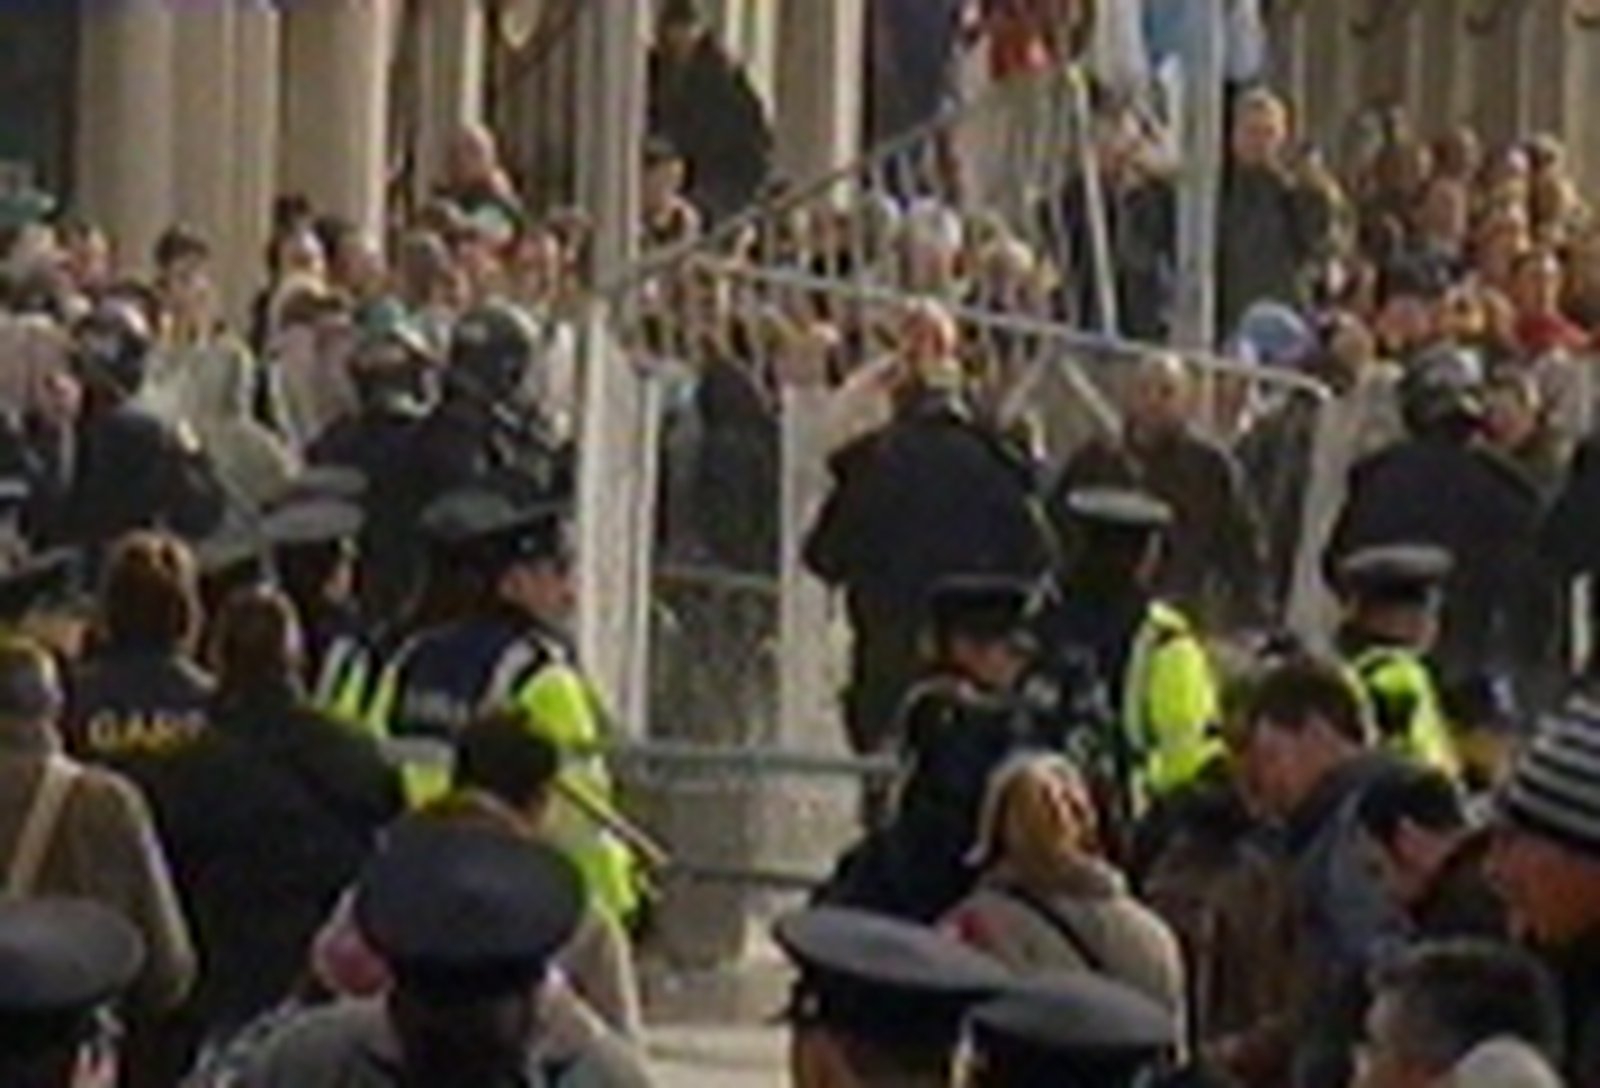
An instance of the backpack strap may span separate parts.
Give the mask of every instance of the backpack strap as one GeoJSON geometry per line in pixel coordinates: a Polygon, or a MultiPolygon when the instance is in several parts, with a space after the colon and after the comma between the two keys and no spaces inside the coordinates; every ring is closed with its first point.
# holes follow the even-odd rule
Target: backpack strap
{"type": "Polygon", "coordinates": [[[45,763],[22,825],[6,875],[4,891],[9,897],[26,898],[33,894],[40,872],[54,842],[61,815],[82,772],[64,758],[50,757],[45,763]]]}
{"type": "Polygon", "coordinates": [[[1013,882],[994,886],[1001,894],[1026,908],[1069,945],[1089,972],[1103,975],[1107,971],[1104,958],[1070,920],[1043,898],[1013,882]]]}

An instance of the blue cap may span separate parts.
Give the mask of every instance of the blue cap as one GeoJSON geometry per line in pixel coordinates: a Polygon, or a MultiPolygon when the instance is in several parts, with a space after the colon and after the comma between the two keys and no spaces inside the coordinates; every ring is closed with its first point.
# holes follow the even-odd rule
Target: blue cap
{"type": "Polygon", "coordinates": [[[1245,362],[1267,368],[1295,367],[1306,361],[1318,347],[1317,335],[1303,317],[1291,307],[1275,302],[1261,302],[1251,306],[1241,319],[1232,341],[1232,352],[1245,362]]]}

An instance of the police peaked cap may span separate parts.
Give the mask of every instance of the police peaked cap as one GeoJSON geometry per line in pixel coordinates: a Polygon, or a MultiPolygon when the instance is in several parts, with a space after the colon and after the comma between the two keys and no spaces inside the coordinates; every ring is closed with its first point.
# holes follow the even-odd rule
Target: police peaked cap
{"type": "Polygon", "coordinates": [[[1005,1085],[1009,1088],[1122,1088],[1147,1083],[1145,1078],[1173,1054],[1180,1041],[1175,1017],[1147,996],[1122,983],[1087,971],[1027,985],[975,1010],[967,1029],[979,1084],[1005,1085]]]}
{"type": "Polygon", "coordinates": [[[271,580],[266,545],[257,527],[246,527],[235,524],[229,524],[195,545],[194,551],[199,573],[210,589],[223,585],[231,587],[261,583],[271,580]]]}
{"type": "Polygon", "coordinates": [[[1454,564],[1451,555],[1443,549],[1424,544],[1401,543],[1364,548],[1353,552],[1340,563],[1337,572],[1338,588],[1343,595],[1359,600],[1396,603],[1424,603],[1436,595],[1453,570],[1454,564]]]}
{"type": "Polygon", "coordinates": [[[358,469],[341,465],[318,465],[307,468],[289,483],[276,502],[278,508],[304,499],[332,499],[355,503],[363,499],[369,490],[369,482],[365,473],[358,469]]]}
{"type": "Polygon", "coordinates": [[[265,539],[273,548],[282,550],[315,547],[352,540],[360,534],[365,520],[362,508],[342,499],[313,497],[281,506],[266,517],[262,528],[265,539]]]}
{"type": "Polygon", "coordinates": [[[470,488],[448,494],[430,505],[422,516],[422,528],[438,555],[503,567],[522,561],[559,560],[569,557],[568,508],[560,503],[529,505],[517,503],[500,493],[486,488],[470,488]]]}
{"type": "Polygon", "coordinates": [[[527,986],[542,975],[550,960],[570,941],[586,909],[586,890],[576,867],[556,849],[507,832],[416,817],[393,827],[385,845],[368,864],[357,884],[353,909],[359,929],[403,981],[465,994],[510,993],[527,986]]]}
{"type": "Polygon", "coordinates": [[[970,637],[1000,640],[1018,635],[1028,627],[1034,587],[1025,580],[996,575],[959,575],[943,579],[934,586],[928,602],[929,625],[938,636],[963,635],[970,637]]]}
{"type": "Polygon", "coordinates": [[[1173,512],[1167,504],[1154,496],[1134,489],[1109,487],[1091,487],[1072,491],[1067,497],[1067,510],[1076,521],[1095,528],[1150,533],[1157,533],[1169,528],[1173,520],[1173,512]]]}
{"type": "Polygon", "coordinates": [[[96,902],[64,898],[37,898],[0,901],[0,1047],[16,1055],[74,1045],[83,1034],[91,1013],[115,999],[134,982],[145,961],[146,947],[137,929],[120,914],[96,902]]]}
{"type": "Polygon", "coordinates": [[[1004,991],[1012,983],[1009,971],[997,961],[930,928],[892,918],[851,909],[821,907],[782,917],[773,928],[776,941],[801,972],[791,1016],[798,1021],[816,1023],[887,1045],[927,1049],[957,1045],[963,1019],[972,1007],[1004,991]]]}
{"type": "Polygon", "coordinates": [[[12,570],[0,575],[0,621],[16,621],[41,608],[71,604],[80,599],[84,592],[85,568],[84,557],[80,552],[70,549],[58,549],[31,557],[12,570]]]}

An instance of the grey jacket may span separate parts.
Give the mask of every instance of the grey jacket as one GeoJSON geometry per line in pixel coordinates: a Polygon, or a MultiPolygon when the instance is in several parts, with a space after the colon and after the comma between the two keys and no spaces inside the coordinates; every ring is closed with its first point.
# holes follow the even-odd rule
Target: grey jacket
{"type": "Polygon", "coordinates": [[[1359,1040],[1368,973],[1407,943],[1407,924],[1401,911],[1385,894],[1367,860],[1355,810],[1368,785],[1395,765],[1389,756],[1363,755],[1329,774],[1289,819],[1286,842],[1290,857],[1296,948],[1302,997],[1298,1007],[1293,1083],[1298,1088],[1341,1088],[1349,1082],[1352,1049],[1359,1040]]]}
{"type": "MultiPolygon", "coordinates": [[[[260,1047],[230,1088],[392,1088],[402,1082],[399,1047],[381,1001],[349,1001],[309,1011],[294,1018],[260,1047]]],[[[641,1060],[631,1046],[605,1028],[574,999],[563,997],[555,1010],[547,1002],[540,1019],[547,1037],[530,1051],[527,1068],[518,1088],[648,1088],[651,1082],[641,1060]]]]}
{"type": "MultiPolygon", "coordinates": [[[[119,774],[69,762],[76,776],[63,804],[31,894],[87,898],[117,910],[133,923],[145,940],[148,958],[131,996],[134,1012],[158,1015],[180,1004],[197,975],[196,953],[146,801],[137,788],[119,774]]],[[[10,858],[15,850],[49,757],[52,743],[44,737],[0,737],[0,856],[10,858]]]]}

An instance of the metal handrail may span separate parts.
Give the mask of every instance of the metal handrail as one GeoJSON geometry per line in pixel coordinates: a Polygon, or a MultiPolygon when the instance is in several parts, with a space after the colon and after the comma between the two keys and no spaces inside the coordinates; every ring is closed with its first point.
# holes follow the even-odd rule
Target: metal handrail
{"type": "MultiPolygon", "coordinates": [[[[1237,377],[1310,397],[1321,403],[1333,398],[1328,385],[1304,373],[1267,368],[1213,353],[1091,332],[1048,319],[949,302],[942,304],[956,321],[979,323],[996,330],[1049,339],[1082,352],[1141,359],[1156,356],[1175,356],[1198,369],[1215,375],[1237,377]]],[[[726,261],[718,270],[730,276],[774,287],[850,295],[855,300],[886,305],[901,305],[917,297],[891,288],[824,277],[794,269],[755,267],[726,261]]]]}
{"type": "MultiPolygon", "coordinates": [[[[701,235],[667,246],[646,255],[610,283],[600,285],[595,294],[610,300],[696,257],[721,251],[747,229],[806,205],[887,164],[908,151],[931,142],[972,117],[994,108],[993,103],[1005,101],[1017,92],[1014,86],[997,85],[986,95],[968,103],[946,107],[934,117],[900,135],[880,143],[850,163],[735,214],[701,235]]],[[[1086,78],[1080,65],[1070,64],[1026,77],[1044,89],[1052,80],[1065,79],[1083,82],[1086,78]]]]}

